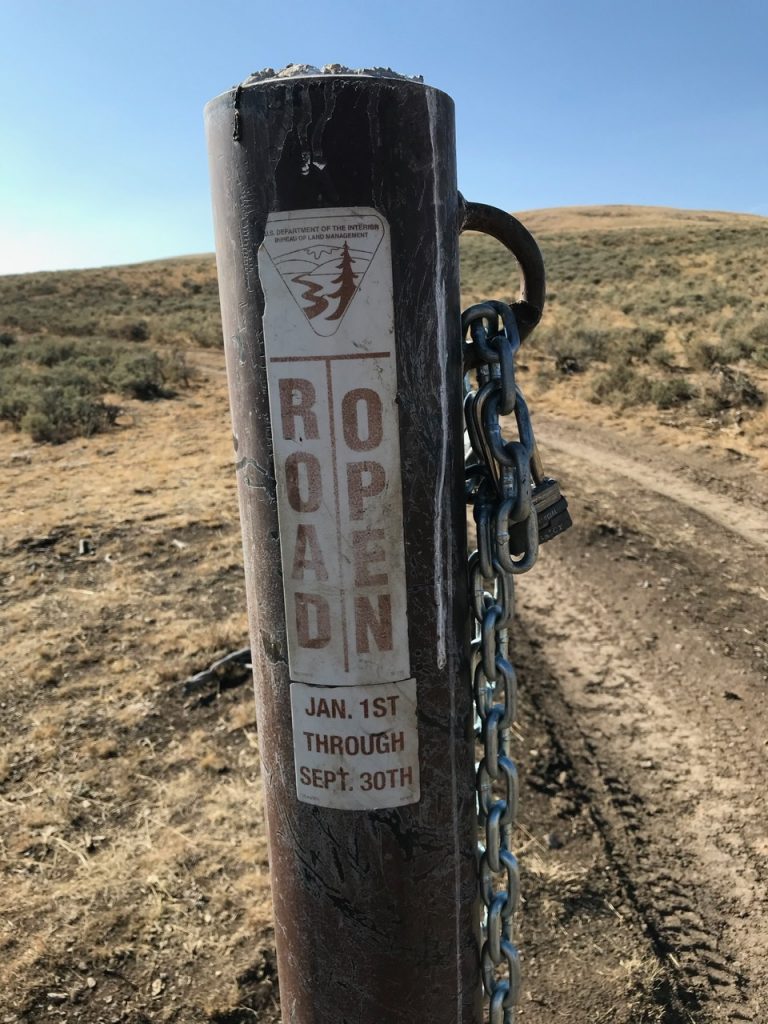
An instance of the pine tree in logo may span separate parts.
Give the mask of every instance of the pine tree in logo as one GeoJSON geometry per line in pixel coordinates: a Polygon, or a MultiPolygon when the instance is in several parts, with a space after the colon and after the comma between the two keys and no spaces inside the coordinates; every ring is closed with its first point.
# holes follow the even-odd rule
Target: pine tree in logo
{"type": "Polygon", "coordinates": [[[354,271],[352,261],[347,242],[345,241],[341,260],[336,269],[341,273],[330,282],[339,286],[335,292],[329,293],[327,297],[331,299],[338,299],[339,303],[334,313],[326,317],[327,320],[340,320],[343,316],[356,291],[356,280],[358,276],[354,271]]]}

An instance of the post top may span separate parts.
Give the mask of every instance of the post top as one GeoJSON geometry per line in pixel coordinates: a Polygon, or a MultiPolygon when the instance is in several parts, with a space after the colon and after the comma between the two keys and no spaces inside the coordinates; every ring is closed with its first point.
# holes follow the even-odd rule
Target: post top
{"type": "Polygon", "coordinates": [[[354,69],[340,64],[327,64],[321,67],[305,64],[290,64],[281,69],[267,68],[252,73],[241,82],[232,86],[208,102],[205,107],[206,118],[221,107],[228,107],[249,95],[253,100],[265,86],[267,90],[280,86],[289,90],[294,82],[297,88],[307,84],[334,83],[364,86],[368,83],[369,88],[375,88],[374,83],[389,84],[403,91],[413,91],[448,96],[440,90],[425,83],[422,75],[404,75],[386,67],[370,67],[354,69]]]}
{"type": "Polygon", "coordinates": [[[340,64],[326,64],[320,68],[307,64],[295,64],[290,64],[278,71],[272,68],[267,68],[252,73],[240,84],[244,87],[259,84],[265,81],[304,77],[347,76],[383,78],[414,82],[423,84],[423,76],[417,75],[404,75],[394,71],[390,68],[378,67],[353,69],[340,64]]]}

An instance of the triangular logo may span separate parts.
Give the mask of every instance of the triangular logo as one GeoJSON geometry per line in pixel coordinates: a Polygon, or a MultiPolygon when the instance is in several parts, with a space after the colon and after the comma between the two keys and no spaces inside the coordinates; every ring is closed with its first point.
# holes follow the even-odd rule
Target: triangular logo
{"type": "Polygon", "coordinates": [[[357,219],[353,216],[307,218],[305,214],[301,221],[270,215],[263,246],[294,300],[317,335],[328,337],[335,333],[359,290],[383,236],[383,230],[377,217],[367,216],[357,219]]]}

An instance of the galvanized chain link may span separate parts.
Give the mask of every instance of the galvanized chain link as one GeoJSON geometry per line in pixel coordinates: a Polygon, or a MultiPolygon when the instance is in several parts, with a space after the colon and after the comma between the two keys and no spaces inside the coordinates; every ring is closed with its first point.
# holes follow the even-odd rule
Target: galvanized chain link
{"type": "Polygon", "coordinates": [[[485,841],[479,845],[479,889],[483,912],[481,961],[483,986],[489,1003],[489,1024],[513,1024],[520,988],[520,961],[514,933],[514,919],[519,903],[519,870],[511,845],[518,804],[518,775],[510,754],[510,728],[516,717],[517,682],[508,653],[508,629],[514,614],[514,576],[532,569],[538,555],[540,523],[551,537],[570,525],[566,503],[555,482],[544,478],[527,406],[515,380],[515,357],[521,343],[513,309],[502,302],[490,301],[470,307],[463,315],[464,346],[467,502],[473,505],[477,544],[469,559],[470,600],[475,626],[472,650],[477,736],[482,752],[476,775],[478,814],[485,841]],[[499,417],[515,414],[518,438],[504,439],[499,417]],[[537,509],[534,491],[546,496],[537,509]]]}

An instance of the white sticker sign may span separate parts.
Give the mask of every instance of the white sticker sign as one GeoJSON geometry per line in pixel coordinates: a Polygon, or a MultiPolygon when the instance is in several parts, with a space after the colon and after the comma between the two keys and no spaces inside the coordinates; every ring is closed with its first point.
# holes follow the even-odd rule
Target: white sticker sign
{"type": "Polygon", "coordinates": [[[326,807],[355,810],[395,807],[418,802],[420,793],[415,679],[371,686],[329,687],[292,683],[291,691],[297,794],[300,801],[326,807]]]}
{"type": "Polygon", "coordinates": [[[408,641],[393,297],[389,232],[385,218],[370,208],[278,212],[269,216],[259,258],[259,274],[265,297],[264,330],[277,491],[290,679],[316,685],[359,686],[407,679],[410,675],[408,641]]]}

